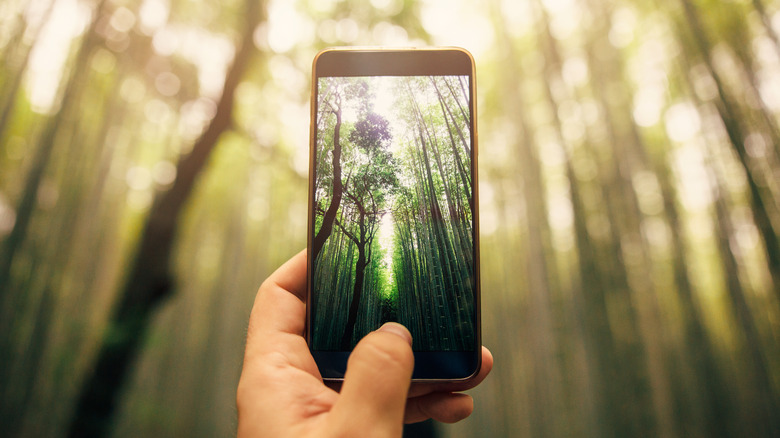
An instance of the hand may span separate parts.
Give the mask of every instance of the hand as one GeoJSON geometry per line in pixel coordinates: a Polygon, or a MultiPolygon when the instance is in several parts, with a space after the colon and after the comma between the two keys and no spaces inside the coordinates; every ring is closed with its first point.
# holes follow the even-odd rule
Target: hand
{"type": "Polygon", "coordinates": [[[357,345],[350,356],[344,381],[339,392],[325,385],[303,337],[305,317],[306,251],[302,251],[274,272],[260,287],[250,317],[243,368],[237,391],[238,421],[238,437],[307,437],[356,436],[401,437],[404,422],[411,423],[431,418],[450,423],[465,419],[473,411],[473,401],[470,396],[456,392],[473,388],[486,377],[494,361],[486,348],[482,347],[482,366],[479,374],[468,382],[416,385],[410,386],[414,360],[409,332],[400,324],[389,323],[364,337],[357,345]]]}

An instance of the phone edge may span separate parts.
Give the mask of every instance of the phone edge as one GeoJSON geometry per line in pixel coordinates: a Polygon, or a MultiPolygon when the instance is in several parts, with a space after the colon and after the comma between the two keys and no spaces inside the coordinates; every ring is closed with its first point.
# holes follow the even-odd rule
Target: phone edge
{"type": "MultiPolygon", "coordinates": [[[[346,51],[361,52],[395,52],[418,51],[457,51],[463,53],[469,59],[471,81],[469,89],[472,120],[471,124],[472,156],[471,164],[473,186],[472,213],[474,220],[474,230],[475,290],[476,335],[477,343],[476,353],[477,359],[475,369],[471,375],[460,378],[430,379],[424,378],[412,378],[412,383],[431,383],[468,382],[478,375],[482,367],[482,357],[481,278],[481,263],[479,206],[478,137],[477,89],[476,63],[473,56],[467,49],[456,46],[418,47],[351,46],[345,47],[335,46],[322,49],[315,56],[312,62],[311,77],[309,141],[309,158],[307,226],[306,318],[304,328],[304,336],[307,346],[311,352],[310,314],[311,304],[311,286],[310,282],[313,263],[310,252],[313,236],[312,228],[313,224],[314,192],[313,188],[315,164],[317,112],[316,108],[318,88],[317,77],[317,64],[320,58],[334,52],[346,51]]],[[[334,382],[344,381],[343,377],[322,377],[323,381],[334,382]]]]}

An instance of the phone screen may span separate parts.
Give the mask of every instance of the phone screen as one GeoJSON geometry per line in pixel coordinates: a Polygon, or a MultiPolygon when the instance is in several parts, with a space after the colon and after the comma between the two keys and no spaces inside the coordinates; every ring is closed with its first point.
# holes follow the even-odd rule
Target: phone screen
{"type": "Polygon", "coordinates": [[[412,332],[414,352],[474,352],[478,347],[478,290],[474,180],[473,74],[350,75],[315,76],[313,157],[310,256],[309,344],[313,352],[349,352],[363,336],[389,321],[400,322],[412,332]]]}

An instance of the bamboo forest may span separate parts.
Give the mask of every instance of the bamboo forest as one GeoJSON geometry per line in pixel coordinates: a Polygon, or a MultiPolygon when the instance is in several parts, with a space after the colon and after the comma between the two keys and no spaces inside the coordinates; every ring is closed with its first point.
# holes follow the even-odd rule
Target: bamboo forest
{"type": "Polygon", "coordinates": [[[332,152],[318,154],[317,195],[318,275],[329,294],[319,305],[343,310],[322,329],[329,349],[349,343],[384,320],[408,324],[417,344],[456,349],[451,337],[428,335],[434,323],[468,334],[473,311],[467,304],[472,202],[478,202],[482,341],[496,359],[491,375],[473,391],[474,414],[457,424],[426,423],[406,430],[407,437],[780,437],[780,0],[3,0],[0,4],[0,433],[5,437],[107,436],[208,437],[236,435],[236,387],[241,370],[249,316],[259,284],[277,267],[307,246],[311,64],[319,49],[336,46],[463,46],[476,60],[479,197],[471,201],[465,95],[459,77],[413,78],[395,83],[340,79],[321,84],[320,143],[331,152],[339,105],[343,106],[339,141],[342,157],[335,169],[332,152]],[[424,309],[414,325],[415,293],[431,293],[446,310],[424,309]]]}
{"type": "Polygon", "coordinates": [[[422,351],[460,351],[473,349],[475,334],[473,251],[470,104],[468,77],[449,76],[407,77],[388,76],[364,78],[323,78],[319,80],[315,169],[315,231],[312,248],[314,266],[312,347],[317,349],[348,351],[365,335],[387,321],[397,321],[409,328],[414,340],[414,349],[422,351]]]}

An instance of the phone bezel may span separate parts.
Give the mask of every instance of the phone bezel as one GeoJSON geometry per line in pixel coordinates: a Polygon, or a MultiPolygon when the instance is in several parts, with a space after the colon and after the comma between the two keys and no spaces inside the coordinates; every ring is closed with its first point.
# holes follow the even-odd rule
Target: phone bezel
{"type": "MultiPolygon", "coordinates": [[[[314,235],[314,194],[316,155],[316,130],[318,87],[318,78],[324,77],[465,75],[469,76],[469,103],[471,118],[471,141],[472,205],[475,275],[475,345],[473,351],[414,351],[415,367],[412,380],[416,382],[441,382],[466,381],[477,375],[481,366],[481,303],[479,229],[478,151],[476,99],[476,76],[474,59],[466,49],[455,47],[425,48],[349,48],[330,48],[321,51],[315,56],[312,67],[310,130],[307,247],[311,248],[314,235]]],[[[311,349],[311,277],[313,261],[309,255],[307,259],[307,286],[305,339],[325,381],[342,381],[350,351],[324,351],[311,349]]]]}

